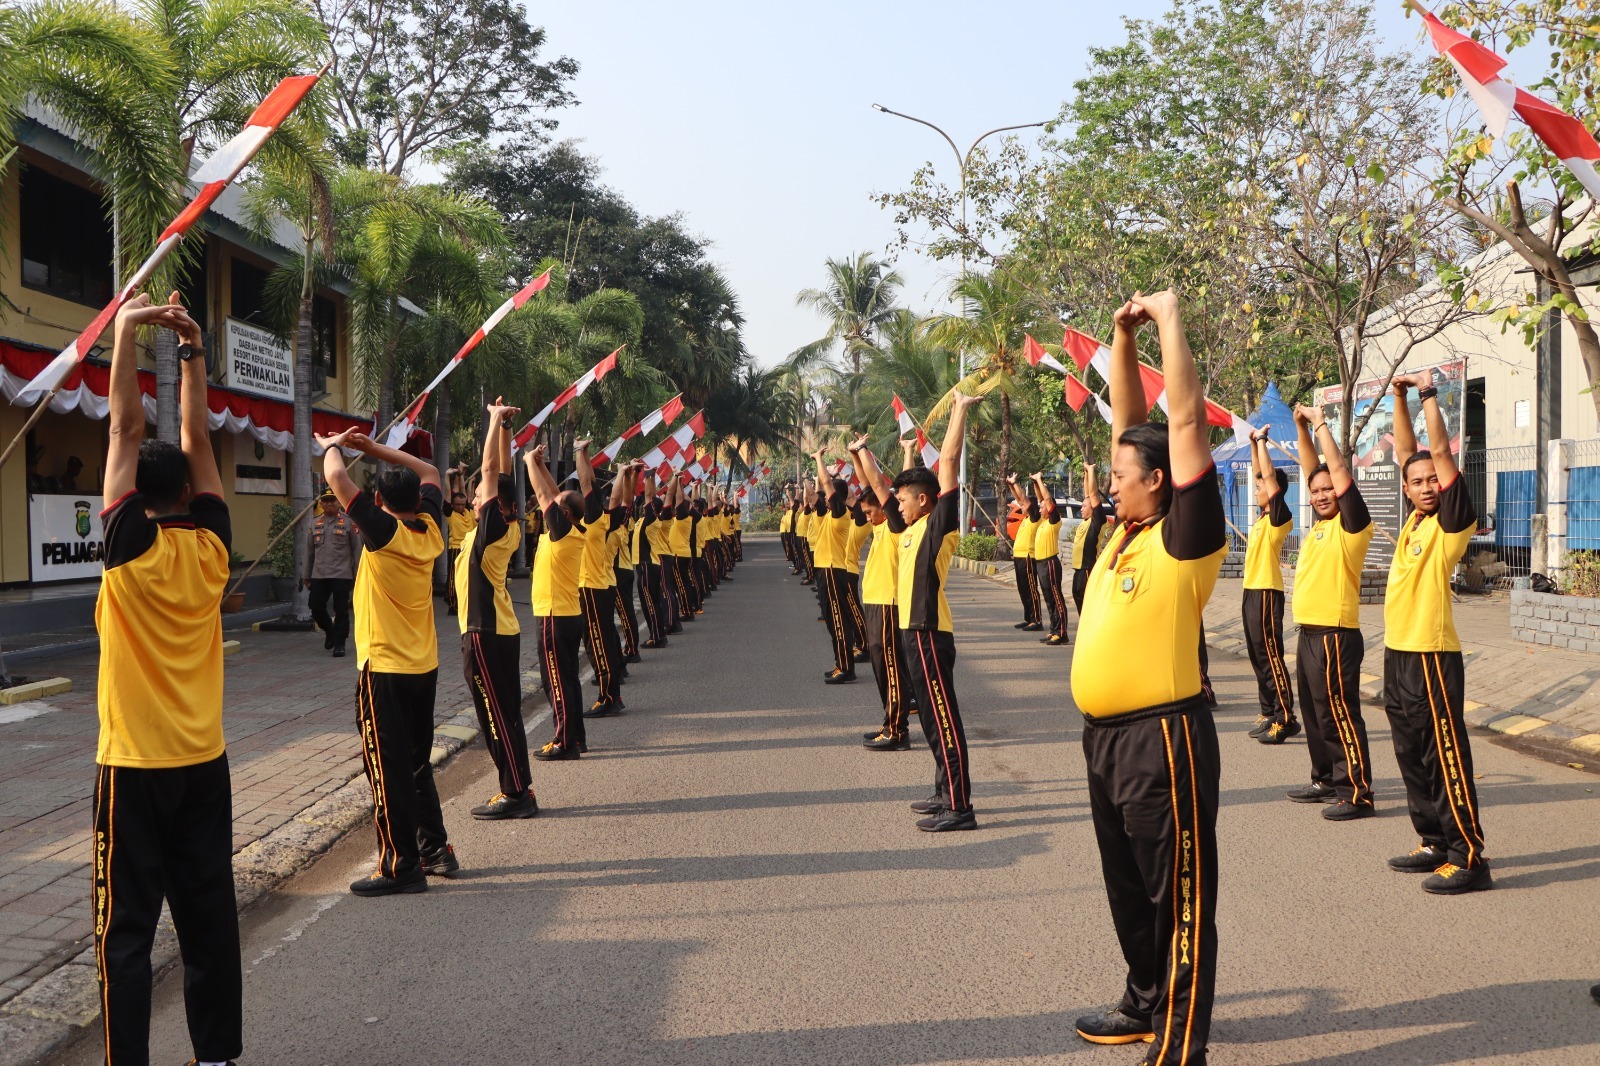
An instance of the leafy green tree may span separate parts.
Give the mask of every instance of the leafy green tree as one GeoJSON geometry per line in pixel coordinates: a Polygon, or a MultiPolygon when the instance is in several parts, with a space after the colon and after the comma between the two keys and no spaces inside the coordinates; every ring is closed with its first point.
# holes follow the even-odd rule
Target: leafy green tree
{"type": "Polygon", "coordinates": [[[826,260],[827,284],[822,288],[801,290],[796,299],[797,305],[816,311],[828,324],[827,333],[810,347],[829,354],[840,343],[856,374],[861,372],[863,354],[871,349],[873,334],[896,314],[896,299],[904,282],[901,276],[866,251],[849,258],[826,260]]]}

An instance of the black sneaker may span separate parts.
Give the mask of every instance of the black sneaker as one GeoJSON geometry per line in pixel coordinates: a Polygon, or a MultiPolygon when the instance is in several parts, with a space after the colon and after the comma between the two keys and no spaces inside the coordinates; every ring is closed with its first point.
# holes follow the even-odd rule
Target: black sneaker
{"type": "Polygon", "coordinates": [[[428,887],[424,871],[420,868],[401,878],[391,878],[376,872],[368,877],[353,882],[350,886],[350,891],[358,896],[373,897],[397,894],[411,894],[425,892],[428,887]]]}
{"type": "Polygon", "coordinates": [[[1044,627],[1041,623],[1035,622],[1030,622],[1021,627],[1022,631],[1027,632],[1033,632],[1042,631],[1044,627]]]}
{"type": "Polygon", "coordinates": [[[832,685],[854,683],[857,679],[854,671],[845,672],[835,669],[824,677],[825,683],[832,685]]]}
{"type": "Polygon", "coordinates": [[[1598,1003],[1600,1003],[1600,984],[1591,987],[1590,992],[1592,998],[1598,1003]]]}
{"type": "Polygon", "coordinates": [[[324,650],[332,650],[334,646],[334,641],[331,633],[325,635],[324,650]]]}
{"type": "Polygon", "coordinates": [[[617,716],[623,711],[619,701],[603,701],[597,700],[589,709],[583,712],[583,717],[587,719],[617,716]]]}
{"type": "Polygon", "coordinates": [[[1448,854],[1445,848],[1421,843],[1408,854],[1387,859],[1388,867],[1398,872],[1417,873],[1431,873],[1447,862],[1448,854]]]}
{"type": "Polygon", "coordinates": [[[1088,1042],[1104,1045],[1115,1045],[1154,1041],[1153,1029],[1149,1020],[1139,1018],[1125,1012],[1119,1007],[1107,1011],[1103,1014],[1086,1016],[1076,1019],[1075,1028],[1079,1036],[1088,1042]]]}
{"type": "Polygon", "coordinates": [[[1289,738],[1301,732],[1301,728],[1297,720],[1283,721],[1274,719],[1269,722],[1267,729],[1256,737],[1259,743],[1266,745],[1281,745],[1289,738]]]}
{"type": "Polygon", "coordinates": [[[1034,624],[1027,621],[1016,623],[1013,625],[1013,629],[1024,630],[1029,626],[1034,624]]]}
{"type": "Polygon", "coordinates": [[[1373,817],[1376,813],[1374,804],[1368,803],[1354,803],[1343,800],[1339,800],[1325,808],[1322,812],[1322,817],[1327,820],[1334,821],[1345,821],[1373,817]]]}
{"type": "Polygon", "coordinates": [[[1250,738],[1255,739],[1262,736],[1277,719],[1270,716],[1263,715],[1258,718],[1255,724],[1247,734],[1250,738]]]}
{"type": "Polygon", "coordinates": [[[914,802],[909,806],[913,812],[920,814],[931,814],[948,810],[947,800],[942,796],[936,795],[924,800],[914,802]]]}
{"type": "Polygon", "coordinates": [[[886,751],[895,750],[910,750],[909,734],[897,737],[888,734],[878,733],[871,739],[864,742],[864,747],[870,750],[886,751]]]}
{"type": "Polygon", "coordinates": [[[648,649],[656,649],[667,646],[668,641],[664,639],[658,641],[654,640],[648,640],[642,643],[642,647],[648,649]]]}
{"type": "Polygon", "coordinates": [[[947,810],[931,814],[917,821],[915,826],[920,830],[926,832],[938,832],[972,830],[978,828],[973,808],[961,812],[947,810]]]}
{"type": "Polygon", "coordinates": [[[1052,633],[1050,636],[1040,639],[1040,643],[1050,646],[1064,646],[1068,644],[1069,640],[1061,635],[1052,633]]]}
{"type": "Polygon", "coordinates": [[[636,652],[625,657],[625,663],[634,664],[643,662],[643,657],[636,652]]]}
{"type": "Polygon", "coordinates": [[[1337,792],[1331,785],[1319,782],[1313,782],[1307,787],[1286,793],[1286,797],[1296,802],[1305,803],[1331,803],[1337,799],[1337,792]]]}
{"type": "Polygon", "coordinates": [[[1492,877],[1487,861],[1476,867],[1464,868],[1446,861],[1433,874],[1424,880],[1422,886],[1425,891],[1432,894],[1451,895],[1489,889],[1493,887],[1492,877]]]}
{"type": "Polygon", "coordinates": [[[870,662],[870,655],[866,650],[852,649],[852,659],[855,664],[870,662]]]}
{"type": "Polygon", "coordinates": [[[538,751],[534,753],[534,758],[541,761],[554,761],[575,760],[580,757],[579,749],[568,747],[559,747],[552,742],[546,744],[538,751]]]}
{"type": "Polygon", "coordinates": [[[440,851],[432,853],[424,853],[420,857],[422,871],[428,876],[450,877],[460,870],[460,864],[456,857],[452,846],[447,844],[440,851]]]}
{"type": "Polygon", "coordinates": [[[522,819],[536,817],[540,811],[531,793],[524,792],[519,798],[500,793],[486,803],[472,808],[470,812],[473,818],[480,820],[522,819]]]}
{"type": "Polygon", "coordinates": [[[341,641],[342,642],[337,643],[332,650],[332,657],[346,657],[346,650],[345,643],[341,641]]]}

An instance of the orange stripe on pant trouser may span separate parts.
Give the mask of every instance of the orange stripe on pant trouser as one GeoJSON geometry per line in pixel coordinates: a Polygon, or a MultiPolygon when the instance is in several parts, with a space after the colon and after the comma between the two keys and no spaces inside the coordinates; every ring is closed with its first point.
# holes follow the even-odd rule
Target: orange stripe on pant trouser
{"type": "Polygon", "coordinates": [[[1351,803],[1372,802],[1372,796],[1365,747],[1350,710],[1345,691],[1342,650],[1342,636],[1338,634],[1327,634],[1323,637],[1327,665],[1329,706],[1344,754],[1352,789],[1351,803]],[[1335,672],[1338,679],[1337,689],[1332,685],[1335,672]],[[1333,642],[1330,650],[1328,643],[1330,636],[1333,642]]]}
{"type": "Polygon", "coordinates": [[[908,730],[902,685],[896,624],[893,613],[895,609],[892,605],[882,611],[882,626],[883,654],[888,693],[886,704],[886,714],[890,727],[890,735],[898,737],[905,734],[908,730]]]}
{"type": "Polygon", "coordinates": [[[1468,866],[1476,866],[1481,859],[1484,841],[1478,822],[1475,788],[1472,784],[1468,753],[1461,745],[1449,701],[1442,667],[1437,654],[1432,655],[1432,671],[1428,670],[1430,655],[1424,653],[1421,658],[1428,695],[1438,757],[1438,772],[1444,775],[1444,790],[1453,820],[1465,843],[1468,866]],[[1438,686],[1438,701],[1434,696],[1435,678],[1438,686]]]}
{"type": "Polygon", "coordinates": [[[379,873],[389,877],[395,876],[398,856],[395,845],[388,798],[388,789],[384,772],[372,693],[370,669],[364,667],[358,686],[358,714],[363,743],[363,753],[374,801],[374,825],[380,851],[379,873]]]}
{"type": "Polygon", "coordinates": [[[1153,1019],[1158,1029],[1151,1063],[1189,1063],[1193,1048],[1195,1013],[1201,994],[1202,959],[1211,947],[1202,941],[1203,923],[1199,921],[1206,904],[1206,878],[1197,875],[1204,860],[1202,834],[1196,832],[1195,813],[1199,807],[1190,717],[1182,716],[1180,720],[1186,774],[1182,774],[1173,748],[1173,723],[1169,718],[1161,722],[1170,785],[1174,848],[1172,860],[1172,928],[1164,1011],[1159,1019],[1153,1019]],[[1186,1005],[1180,1018],[1176,1007],[1180,994],[1186,1005]]]}
{"type": "Polygon", "coordinates": [[[1281,636],[1275,628],[1276,609],[1268,590],[1263,590],[1261,597],[1262,603],[1261,608],[1264,646],[1279,708],[1286,721],[1294,720],[1292,704],[1289,700],[1289,681],[1282,655],[1281,636]]]}
{"type": "Polygon", "coordinates": [[[842,589],[838,571],[834,568],[826,568],[823,573],[825,583],[827,608],[829,613],[828,624],[834,649],[837,669],[842,672],[852,672],[853,664],[841,604],[842,589]]]}
{"type": "Polygon", "coordinates": [[[555,725],[554,744],[564,750],[569,743],[568,724],[570,710],[569,697],[562,683],[562,673],[557,647],[557,631],[554,617],[548,617],[538,620],[544,636],[542,643],[548,697],[550,701],[555,725]]]}
{"type": "Polygon", "coordinates": [[[939,662],[933,634],[924,630],[911,630],[911,635],[922,671],[923,689],[919,696],[919,708],[925,698],[935,727],[937,751],[944,772],[951,809],[959,811],[971,808],[970,792],[964,732],[954,694],[939,662]]]}
{"type": "Polygon", "coordinates": [[[97,817],[103,818],[103,827],[96,825],[93,866],[92,899],[97,971],[99,979],[104,1043],[107,1050],[107,1062],[110,1066],[112,1037],[108,971],[104,939],[112,918],[113,892],[111,881],[111,864],[114,857],[115,837],[115,774],[110,766],[99,766],[97,770],[95,805],[97,817]]]}
{"type": "Polygon", "coordinates": [[[493,748],[501,754],[496,764],[502,763],[509,770],[515,793],[520,793],[528,788],[528,783],[522,779],[521,769],[511,750],[509,733],[482,642],[481,634],[473,632],[470,636],[476,666],[475,681],[484,701],[490,722],[493,726],[495,735],[490,738],[493,748]]]}
{"type": "Polygon", "coordinates": [[[599,700],[603,702],[616,697],[615,666],[611,661],[605,639],[601,612],[606,609],[599,603],[602,590],[580,589],[589,656],[596,675],[596,683],[599,690],[599,700]]]}

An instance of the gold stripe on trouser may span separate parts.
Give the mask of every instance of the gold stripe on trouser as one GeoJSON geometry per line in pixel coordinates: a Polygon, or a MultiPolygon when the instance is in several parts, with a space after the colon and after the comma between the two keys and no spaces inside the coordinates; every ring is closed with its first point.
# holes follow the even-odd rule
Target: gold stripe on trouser
{"type": "Polygon", "coordinates": [[[1185,754],[1188,767],[1188,812],[1190,824],[1186,826],[1176,778],[1177,765],[1173,750],[1171,719],[1162,720],[1162,727],[1174,824],[1172,884],[1172,941],[1169,947],[1169,975],[1166,998],[1167,1010],[1152,1062],[1163,1062],[1174,1038],[1173,994],[1179,980],[1179,964],[1189,966],[1188,1012],[1184,1022],[1182,1051],[1177,1061],[1186,1062],[1189,1058],[1195,1005],[1199,992],[1201,944],[1200,938],[1203,882],[1199,835],[1192,821],[1198,809],[1197,785],[1192,746],[1193,740],[1188,717],[1182,719],[1185,754]]]}
{"type": "Polygon", "coordinates": [[[1292,710],[1288,705],[1285,694],[1288,690],[1288,677],[1281,653],[1282,646],[1279,637],[1272,629],[1272,620],[1271,599],[1268,589],[1261,592],[1262,602],[1262,630],[1267,659],[1278,698],[1279,707],[1286,721],[1291,720],[1293,716],[1292,710]]]}
{"type": "Polygon", "coordinates": [[[358,707],[363,708],[360,716],[363,735],[363,752],[370,768],[369,785],[372,789],[374,805],[374,824],[380,850],[380,874],[391,877],[396,876],[395,861],[397,857],[392,826],[390,822],[386,779],[384,774],[380,740],[378,734],[369,668],[363,668],[358,692],[358,707]]]}
{"type": "Polygon", "coordinates": [[[905,712],[900,682],[900,672],[894,619],[892,613],[894,607],[881,607],[882,623],[882,640],[884,665],[887,681],[887,718],[890,724],[890,735],[897,737],[908,731],[909,726],[905,712]]]}
{"type": "Polygon", "coordinates": [[[1469,866],[1475,865],[1481,851],[1483,837],[1478,823],[1474,800],[1460,760],[1460,742],[1450,712],[1442,668],[1437,654],[1433,654],[1434,674],[1429,676],[1428,665],[1429,655],[1425,653],[1421,657],[1439,761],[1452,816],[1468,848],[1467,857],[1469,866]],[[1439,701],[1435,702],[1433,691],[1433,677],[1438,681],[1439,701]],[[1463,811],[1468,818],[1465,824],[1462,820],[1463,811]]]}
{"type": "Polygon", "coordinates": [[[1325,662],[1325,682],[1327,686],[1329,705],[1345,756],[1346,765],[1352,788],[1352,802],[1371,802],[1370,778],[1350,715],[1344,688],[1344,677],[1342,669],[1342,636],[1336,633],[1323,635],[1325,662]],[[1337,693],[1333,686],[1333,677],[1336,671],[1339,683],[1337,693]],[[1330,636],[1333,642],[1331,652],[1329,646],[1330,636]]]}
{"type": "Polygon", "coordinates": [[[100,766],[98,774],[96,793],[96,813],[98,817],[102,796],[105,804],[105,823],[104,838],[96,831],[92,901],[94,907],[96,963],[99,980],[104,1041],[108,1066],[111,1062],[111,1042],[108,968],[106,962],[104,941],[111,921],[113,897],[111,870],[115,844],[115,772],[111,766],[100,766]]]}
{"type": "Polygon", "coordinates": [[[847,603],[856,626],[856,631],[863,645],[865,644],[867,628],[864,615],[864,610],[854,586],[850,580],[851,576],[847,570],[844,578],[847,603]]]}
{"type": "Polygon", "coordinates": [[[827,597],[830,615],[830,628],[836,655],[836,665],[839,670],[847,672],[853,668],[840,602],[841,598],[845,593],[840,587],[836,569],[831,567],[825,569],[829,590],[827,597]]]}
{"type": "Polygon", "coordinates": [[[552,713],[556,723],[556,744],[563,748],[569,741],[567,734],[567,709],[566,695],[562,686],[559,657],[556,650],[556,628],[554,616],[540,620],[544,630],[544,656],[552,713]]]}
{"type": "Polygon", "coordinates": [[[596,681],[601,690],[601,699],[608,699],[610,691],[611,668],[603,636],[603,628],[600,618],[600,607],[594,594],[596,590],[585,588],[581,590],[584,600],[584,615],[589,634],[589,645],[596,672],[596,681]]]}

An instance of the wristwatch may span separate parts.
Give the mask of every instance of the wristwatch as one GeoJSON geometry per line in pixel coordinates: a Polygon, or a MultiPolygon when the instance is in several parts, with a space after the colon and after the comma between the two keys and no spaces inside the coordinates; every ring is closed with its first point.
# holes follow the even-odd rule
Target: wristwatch
{"type": "Polygon", "coordinates": [[[188,343],[182,343],[177,349],[177,354],[180,360],[185,362],[189,361],[198,356],[203,358],[204,354],[204,347],[198,348],[188,343]]]}
{"type": "Polygon", "coordinates": [[[1437,396],[1438,390],[1436,386],[1430,385],[1418,390],[1418,396],[1420,402],[1437,396]]]}

